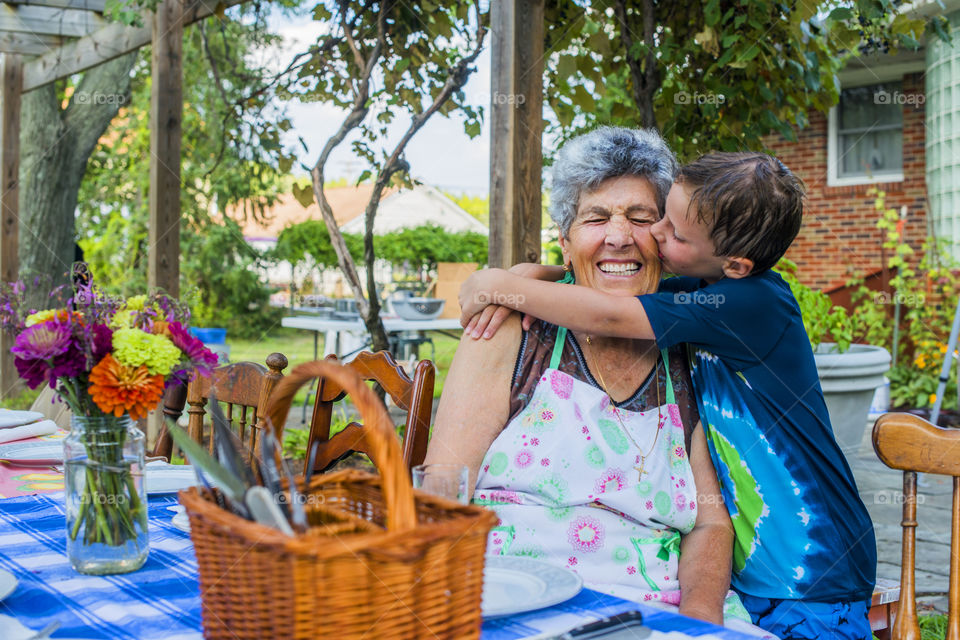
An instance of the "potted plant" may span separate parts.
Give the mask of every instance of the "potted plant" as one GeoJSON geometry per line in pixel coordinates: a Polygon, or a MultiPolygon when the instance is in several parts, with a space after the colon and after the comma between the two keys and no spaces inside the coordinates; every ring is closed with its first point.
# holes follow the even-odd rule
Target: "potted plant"
{"type": "MultiPolygon", "coordinates": [[[[867,418],[876,389],[884,384],[884,376],[890,369],[891,355],[882,345],[854,343],[859,329],[870,321],[866,317],[856,320],[844,308],[834,304],[824,292],[813,290],[799,282],[796,276],[796,265],[783,258],[777,269],[790,286],[800,308],[813,351],[822,389],[836,439],[845,453],[855,452],[859,448],[867,423],[867,418]]],[[[873,320],[877,314],[875,310],[867,314],[873,320]]],[[[860,291],[860,297],[870,295],[860,291]]]]}

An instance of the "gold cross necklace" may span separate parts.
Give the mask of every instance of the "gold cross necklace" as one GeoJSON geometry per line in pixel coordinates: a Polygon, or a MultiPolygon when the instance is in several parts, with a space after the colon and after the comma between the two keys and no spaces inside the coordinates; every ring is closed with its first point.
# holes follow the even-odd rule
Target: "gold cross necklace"
{"type": "MultiPolygon", "coordinates": [[[[655,367],[654,374],[654,383],[656,387],[657,397],[658,427],[653,442],[649,450],[643,455],[643,450],[630,433],[623,422],[618,409],[613,400],[607,388],[601,372],[599,360],[593,356],[594,363],[602,390],[608,396],[615,415],[623,431],[640,453],[640,465],[632,467],[638,471],[638,481],[642,480],[644,475],[649,474],[645,469],[645,463],[646,459],[653,451],[659,438],[659,434],[663,427],[663,422],[661,408],[658,377],[660,362],[658,357],[655,367]]],[[[590,345],[592,351],[592,343],[589,334],[585,339],[587,344],[590,345]]]]}

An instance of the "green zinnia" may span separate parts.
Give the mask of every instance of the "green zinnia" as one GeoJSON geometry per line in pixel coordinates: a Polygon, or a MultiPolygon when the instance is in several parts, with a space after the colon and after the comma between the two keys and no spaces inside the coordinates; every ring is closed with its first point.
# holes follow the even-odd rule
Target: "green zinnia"
{"type": "Polygon", "coordinates": [[[139,329],[126,328],[117,330],[113,334],[114,357],[125,366],[132,367],[146,365],[149,374],[166,376],[181,359],[181,352],[166,336],[149,334],[139,329]]]}

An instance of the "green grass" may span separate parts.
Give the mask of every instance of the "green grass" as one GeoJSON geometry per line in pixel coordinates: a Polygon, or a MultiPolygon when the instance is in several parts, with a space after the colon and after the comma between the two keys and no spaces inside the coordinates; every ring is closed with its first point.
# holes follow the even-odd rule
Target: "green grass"
{"type": "MultiPolygon", "coordinates": [[[[279,328],[255,339],[248,340],[230,339],[226,340],[231,348],[230,359],[234,362],[246,360],[263,363],[270,353],[279,352],[285,355],[289,361],[287,374],[295,365],[313,360],[313,332],[297,329],[279,328]]],[[[434,397],[439,399],[451,362],[460,340],[442,335],[434,334],[435,357],[434,362],[437,372],[434,397]]],[[[422,346],[420,352],[420,358],[429,358],[431,354],[429,346],[422,346]]],[[[306,392],[302,390],[295,399],[294,403],[303,401],[306,392]]],[[[323,336],[320,336],[318,353],[322,354],[324,342],[323,336]]]]}
{"type": "Polygon", "coordinates": [[[921,629],[921,640],[942,640],[945,638],[947,623],[947,615],[942,614],[936,615],[927,615],[919,617],[919,622],[921,629]]]}
{"type": "Polygon", "coordinates": [[[4,408],[16,410],[29,410],[43,388],[39,386],[36,390],[25,389],[20,393],[12,397],[4,399],[3,404],[4,408]]]}

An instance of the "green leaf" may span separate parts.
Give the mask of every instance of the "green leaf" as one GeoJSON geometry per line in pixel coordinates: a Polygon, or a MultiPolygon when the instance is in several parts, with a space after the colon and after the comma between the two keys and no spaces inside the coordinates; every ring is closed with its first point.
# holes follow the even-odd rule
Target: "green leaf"
{"type": "Polygon", "coordinates": [[[577,65],[577,61],[573,56],[567,55],[560,55],[557,64],[557,74],[558,78],[565,79],[571,78],[576,73],[577,65]]]}
{"type": "Polygon", "coordinates": [[[314,203],[314,192],[311,184],[301,187],[295,183],[292,188],[292,192],[296,200],[305,208],[309,207],[310,205],[314,203]]]}
{"type": "Polygon", "coordinates": [[[829,15],[829,19],[838,22],[852,20],[854,17],[853,11],[847,7],[839,7],[832,10],[829,15]]]}

